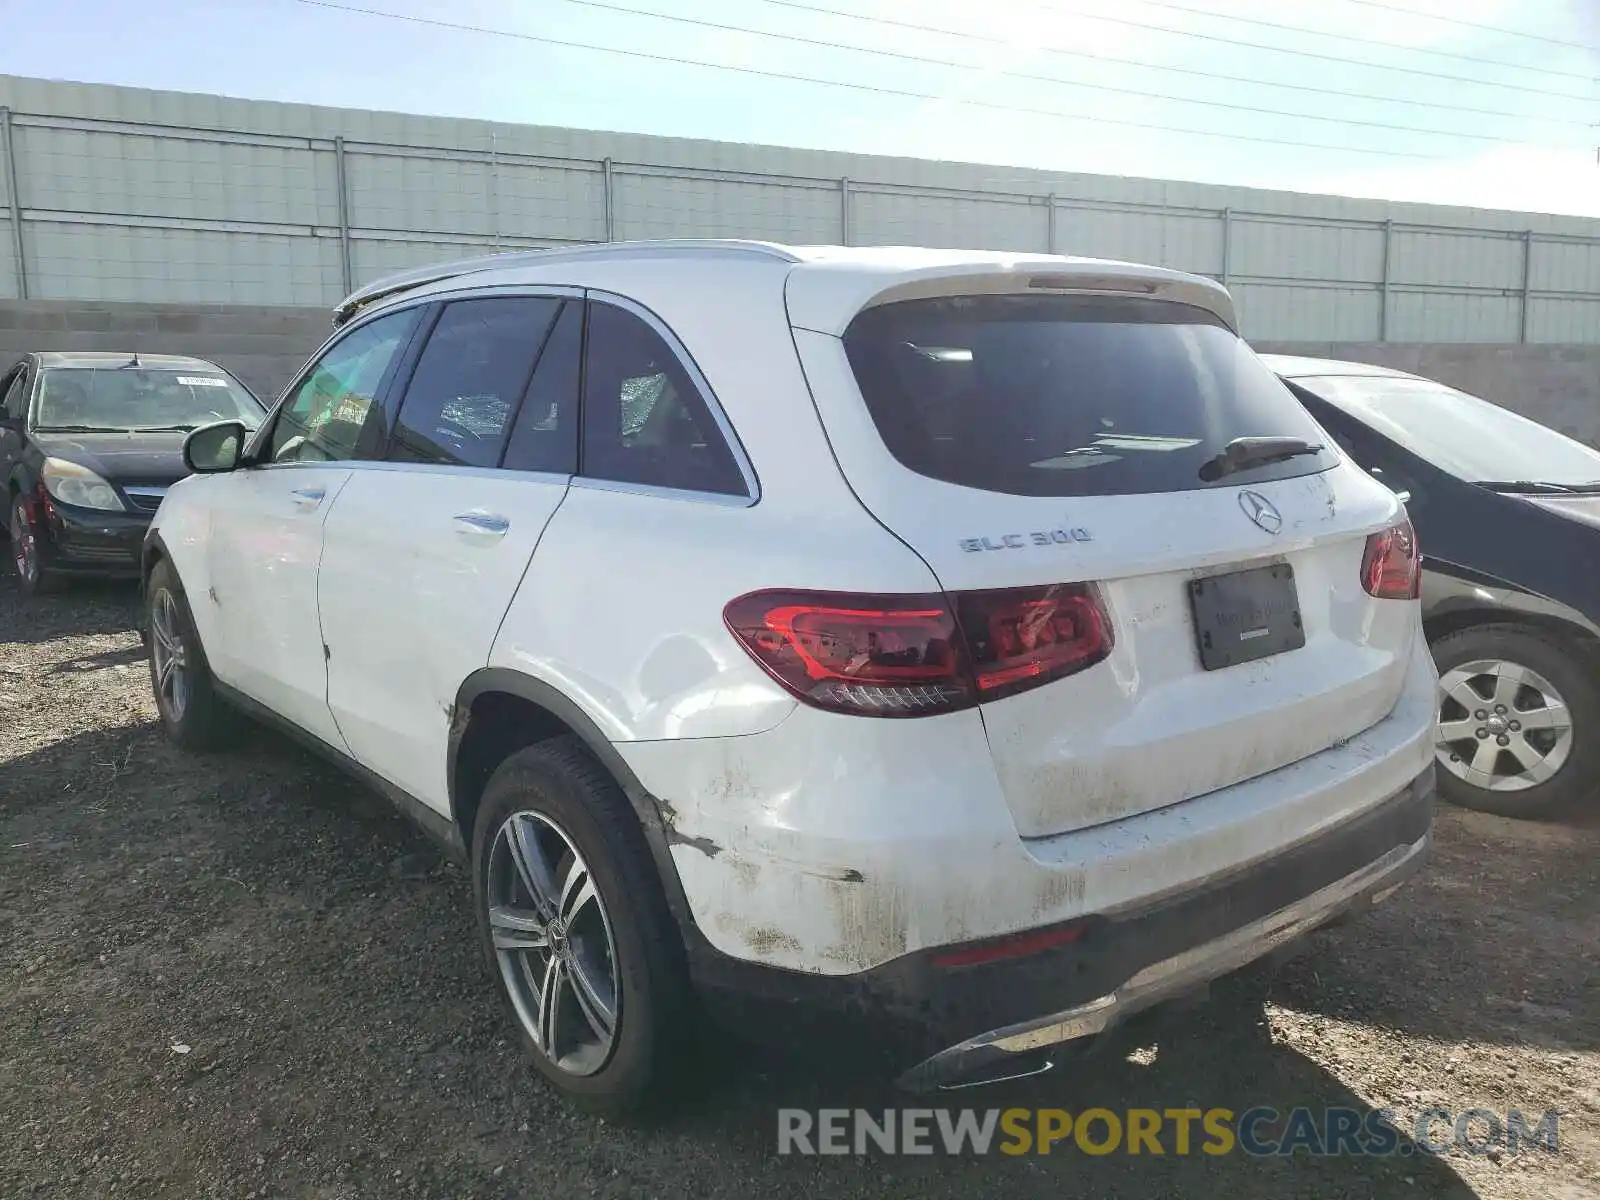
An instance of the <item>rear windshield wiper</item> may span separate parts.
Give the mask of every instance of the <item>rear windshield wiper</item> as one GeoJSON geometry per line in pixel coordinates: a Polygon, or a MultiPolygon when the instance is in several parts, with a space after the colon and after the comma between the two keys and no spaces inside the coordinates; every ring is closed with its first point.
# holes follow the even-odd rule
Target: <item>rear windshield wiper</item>
{"type": "Polygon", "coordinates": [[[1580,494],[1596,490],[1596,485],[1588,485],[1572,486],[1540,481],[1518,480],[1516,481],[1478,481],[1477,485],[1491,491],[1507,494],[1580,494]]]}
{"type": "Polygon", "coordinates": [[[1295,457],[1321,453],[1324,446],[1293,437],[1239,437],[1228,443],[1224,450],[1203,464],[1198,473],[1203,482],[1212,482],[1239,471],[1288,460],[1295,457]]]}

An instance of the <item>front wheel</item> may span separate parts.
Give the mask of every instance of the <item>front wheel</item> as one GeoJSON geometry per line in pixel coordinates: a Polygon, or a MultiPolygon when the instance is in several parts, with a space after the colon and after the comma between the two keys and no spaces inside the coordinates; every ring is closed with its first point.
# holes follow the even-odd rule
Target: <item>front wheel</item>
{"type": "Polygon", "coordinates": [[[21,589],[25,595],[42,595],[54,590],[60,579],[47,565],[48,552],[29,508],[22,495],[13,493],[9,513],[8,532],[13,563],[21,589]]]}
{"type": "Polygon", "coordinates": [[[147,588],[147,619],[146,634],[153,693],[158,712],[170,739],[187,750],[210,750],[219,748],[231,741],[237,727],[237,715],[215,691],[214,683],[183,589],[171,564],[163,559],[152,569],[147,588]]]}
{"type": "Polygon", "coordinates": [[[575,738],[563,737],[520,750],[500,765],[486,787],[473,834],[473,873],[482,946],[521,1039],[541,1074],[581,1107],[615,1117],[636,1113],[664,1094],[690,1035],[689,996],[680,947],[641,831],[621,790],[575,738]]]}
{"type": "Polygon", "coordinates": [[[1594,796],[1600,769],[1600,692],[1594,660],[1542,632],[1509,624],[1467,628],[1439,639],[1433,647],[1440,683],[1436,748],[1441,796],[1459,806],[1510,817],[1547,818],[1571,813],[1594,796]]]}

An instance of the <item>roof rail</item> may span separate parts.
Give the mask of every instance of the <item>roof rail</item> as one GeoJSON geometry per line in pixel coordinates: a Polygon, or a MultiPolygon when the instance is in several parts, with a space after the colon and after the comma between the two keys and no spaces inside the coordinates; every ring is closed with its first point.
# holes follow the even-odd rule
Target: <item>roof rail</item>
{"type": "Polygon", "coordinates": [[[791,263],[801,261],[791,251],[775,243],[727,239],[660,239],[587,244],[505,252],[433,264],[386,276],[353,292],[334,308],[332,318],[335,329],[345,324],[358,312],[377,301],[433,283],[472,274],[555,262],[667,256],[756,257],[791,263]]]}

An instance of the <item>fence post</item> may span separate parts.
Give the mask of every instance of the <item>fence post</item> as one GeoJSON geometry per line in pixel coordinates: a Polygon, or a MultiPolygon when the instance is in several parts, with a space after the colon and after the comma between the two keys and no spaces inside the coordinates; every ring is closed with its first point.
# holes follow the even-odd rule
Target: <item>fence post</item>
{"type": "Polygon", "coordinates": [[[614,172],[612,160],[608,157],[602,161],[603,177],[604,225],[605,240],[609,243],[615,240],[614,191],[614,172]]]}
{"type": "Polygon", "coordinates": [[[1393,219],[1385,219],[1383,227],[1382,272],[1378,339],[1380,343],[1387,342],[1390,323],[1391,269],[1391,252],[1393,233],[1393,219]]]}
{"type": "Polygon", "coordinates": [[[346,297],[354,291],[351,248],[349,197],[344,137],[340,135],[334,138],[334,145],[338,199],[337,208],[339,227],[342,284],[346,297]]]}
{"type": "Polygon", "coordinates": [[[1056,195],[1052,193],[1046,196],[1047,212],[1047,252],[1051,254],[1057,253],[1057,218],[1056,195]]]}
{"type": "Polygon", "coordinates": [[[13,140],[12,114],[10,107],[0,107],[0,156],[3,160],[8,201],[8,212],[17,285],[18,299],[25,300],[29,299],[29,293],[22,225],[22,210],[13,140]]]}
{"type": "Polygon", "coordinates": [[[1519,342],[1527,343],[1530,325],[1530,308],[1533,252],[1534,246],[1534,233],[1530,228],[1523,233],[1523,264],[1521,292],[1519,342]]]}
{"type": "Polygon", "coordinates": [[[848,178],[840,178],[839,182],[840,198],[840,214],[841,244],[847,246],[851,244],[850,215],[851,200],[850,195],[850,182],[848,178]]]}
{"type": "Polygon", "coordinates": [[[1224,287],[1229,287],[1231,278],[1231,252],[1233,213],[1231,207],[1225,207],[1222,211],[1222,256],[1220,281],[1224,287]]]}

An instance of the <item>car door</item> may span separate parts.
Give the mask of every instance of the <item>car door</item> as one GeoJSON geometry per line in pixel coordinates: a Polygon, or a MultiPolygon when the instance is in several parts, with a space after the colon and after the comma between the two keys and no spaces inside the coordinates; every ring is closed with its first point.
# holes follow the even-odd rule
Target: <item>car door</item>
{"type": "Polygon", "coordinates": [[[327,705],[327,663],[317,608],[317,574],[326,520],[358,461],[382,449],[385,423],[379,400],[420,321],[416,309],[387,314],[353,327],[324,349],[290,388],[276,413],[250,445],[245,469],[205,479],[212,522],[208,548],[210,627],[216,632],[207,643],[208,658],[217,678],[327,743],[342,750],[344,744],[327,705]]]}
{"type": "Polygon", "coordinates": [[[451,301],[442,307],[405,385],[393,388],[395,419],[384,462],[358,464],[327,520],[318,591],[323,635],[328,646],[328,705],[353,756],[368,768],[440,813],[448,813],[447,742],[453,704],[463,679],[486,664],[495,635],[549,519],[562,501],[576,465],[578,384],[584,307],[580,292],[481,296],[451,301]]]}

